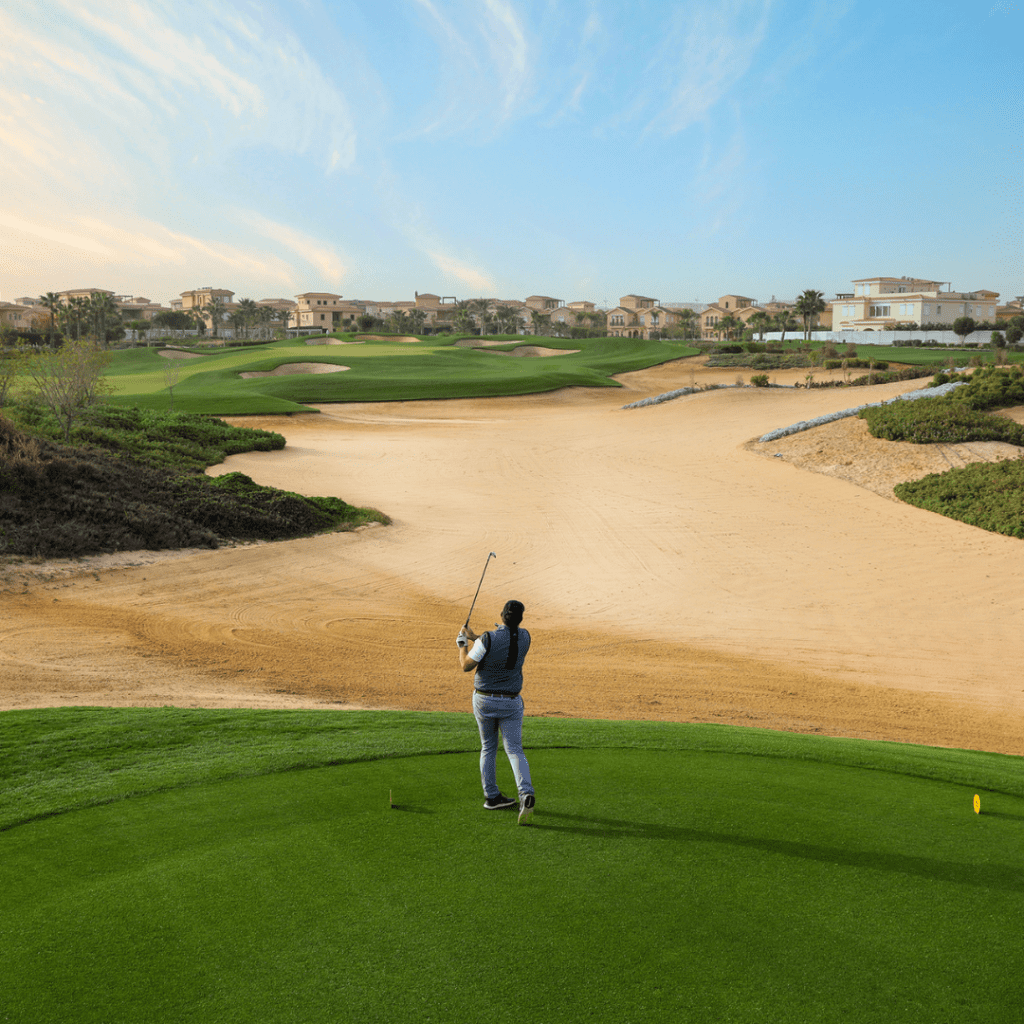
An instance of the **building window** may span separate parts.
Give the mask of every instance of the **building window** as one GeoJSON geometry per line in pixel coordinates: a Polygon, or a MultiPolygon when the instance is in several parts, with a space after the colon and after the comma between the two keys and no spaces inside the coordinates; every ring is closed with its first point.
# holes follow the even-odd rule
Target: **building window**
{"type": "Polygon", "coordinates": [[[886,305],[869,306],[869,316],[874,317],[889,317],[891,306],[886,305]]]}

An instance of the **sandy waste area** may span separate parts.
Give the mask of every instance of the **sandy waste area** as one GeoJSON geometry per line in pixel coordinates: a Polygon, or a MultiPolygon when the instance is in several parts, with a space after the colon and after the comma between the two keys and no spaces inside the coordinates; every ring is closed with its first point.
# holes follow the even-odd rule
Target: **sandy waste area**
{"type": "MultiPolygon", "coordinates": [[[[1017,456],[1008,445],[915,446],[875,440],[855,417],[762,445],[756,439],[772,429],[919,388],[923,381],[855,389],[737,388],[708,391],[645,408],[624,410],[630,401],[701,383],[734,383],[740,372],[708,369],[696,359],[620,376],[619,389],[571,389],[518,398],[326,405],[318,414],[234,419],[285,434],[285,450],[232,457],[209,472],[243,471],[261,483],[380,508],[394,525],[286,542],[171,553],[133,552],[62,562],[7,559],[0,567],[0,709],[68,705],[299,708],[389,708],[469,712],[470,680],[458,671],[454,638],[468,611],[489,551],[494,551],[473,617],[474,629],[490,628],[506,598],[522,599],[533,638],[524,691],[527,715],[724,723],[1024,754],[1020,715],[1024,706],[1024,544],[908,506],[892,498],[892,485],[974,460],[1017,456]]],[[[779,385],[803,382],[804,370],[773,374],[779,385]]]]}

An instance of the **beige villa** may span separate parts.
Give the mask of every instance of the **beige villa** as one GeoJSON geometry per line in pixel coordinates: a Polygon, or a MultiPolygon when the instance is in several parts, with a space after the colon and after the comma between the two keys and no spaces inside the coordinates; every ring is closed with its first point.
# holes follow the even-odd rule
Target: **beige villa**
{"type": "Polygon", "coordinates": [[[965,316],[984,322],[996,323],[998,292],[983,290],[972,292],[941,291],[949,283],[905,277],[875,277],[853,281],[853,293],[840,293],[831,301],[833,330],[891,330],[902,324],[938,324],[951,326],[956,319],[965,316]]]}
{"type": "Polygon", "coordinates": [[[634,294],[620,297],[618,306],[607,313],[607,332],[609,336],[639,338],[648,339],[672,328],[679,322],[679,310],[662,307],[657,298],[634,294]]]}

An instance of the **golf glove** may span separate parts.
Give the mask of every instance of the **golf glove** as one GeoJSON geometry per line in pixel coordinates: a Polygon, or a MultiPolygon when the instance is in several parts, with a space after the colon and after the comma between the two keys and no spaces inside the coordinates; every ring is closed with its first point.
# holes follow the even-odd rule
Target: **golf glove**
{"type": "Polygon", "coordinates": [[[463,648],[467,646],[468,642],[467,638],[464,632],[460,631],[456,639],[456,643],[459,648],[463,648]]]}

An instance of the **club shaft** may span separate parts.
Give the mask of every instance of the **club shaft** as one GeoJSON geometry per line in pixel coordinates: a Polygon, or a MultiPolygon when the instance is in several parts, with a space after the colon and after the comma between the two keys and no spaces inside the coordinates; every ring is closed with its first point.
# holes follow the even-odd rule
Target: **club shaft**
{"type": "Polygon", "coordinates": [[[475,606],[476,600],[479,594],[485,574],[491,558],[496,556],[491,552],[485,561],[485,565],[479,581],[475,595],[465,622],[464,627],[468,627],[471,616],[475,606]]]}

